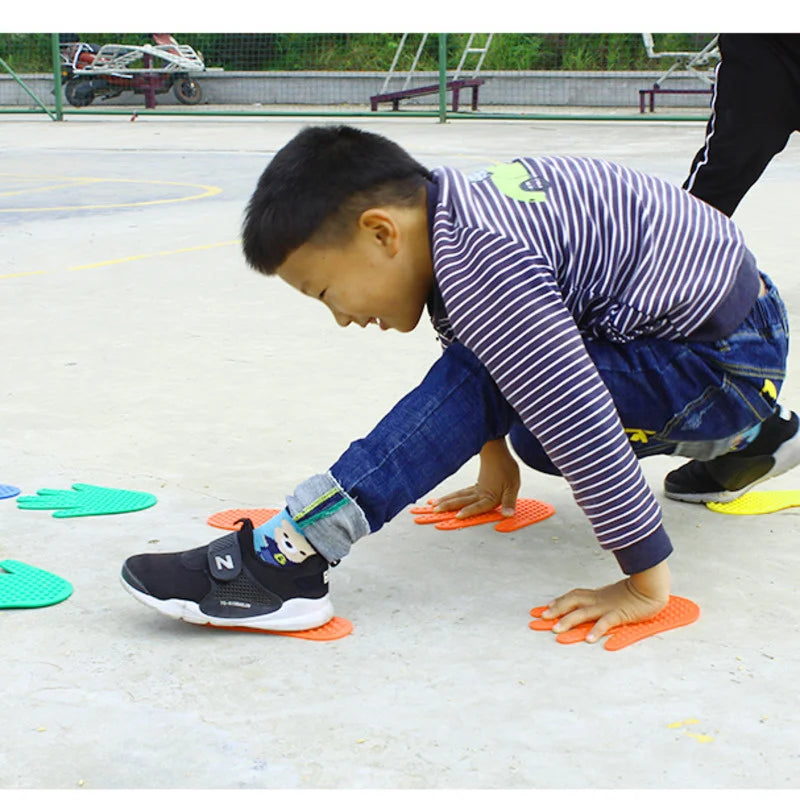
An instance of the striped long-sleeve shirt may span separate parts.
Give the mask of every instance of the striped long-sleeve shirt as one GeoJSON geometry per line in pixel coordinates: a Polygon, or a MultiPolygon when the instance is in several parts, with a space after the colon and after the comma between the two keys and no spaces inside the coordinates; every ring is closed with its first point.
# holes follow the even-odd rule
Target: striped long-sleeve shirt
{"type": "Polygon", "coordinates": [[[504,395],[569,484],[603,548],[614,551],[625,573],[650,567],[668,555],[672,548],[662,525],[660,507],[645,480],[624,431],[612,399],[585,348],[582,338],[603,337],[620,343],[643,335],[677,340],[688,337],[710,319],[731,290],[747,250],[740,232],[728,219],[664,180],[596,159],[551,157],[517,160],[472,177],[444,167],[433,171],[438,196],[432,211],[432,245],[435,279],[445,308],[432,319],[444,344],[456,339],[479,356],[504,395]]]}

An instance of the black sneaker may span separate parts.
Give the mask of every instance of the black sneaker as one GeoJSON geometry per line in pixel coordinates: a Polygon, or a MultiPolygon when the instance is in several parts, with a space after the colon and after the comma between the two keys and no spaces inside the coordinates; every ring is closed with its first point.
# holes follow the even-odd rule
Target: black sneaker
{"type": "Polygon", "coordinates": [[[295,631],[316,628],[328,622],[335,615],[328,594],[328,561],[316,554],[297,565],[282,567],[269,565],[259,558],[253,549],[252,522],[245,518],[240,529],[199,548],[177,553],[135,555],[127,559],[122,568],[121,578],[123,587],[139,601],[167,616],[195,624],[280,631],[295,631]]]}
{"type": "Polygon", "coordinates": [[[693,460],[666,475],[664,483],[664,492],[667,497],[677,500],[696,503],[717,502],[725,503],[736,499],[761,482],[784,473],[800,463],[800,437],[798,433],[799,417],[793,411],[789,420],[783,419],[777,414],[765,421],[757,437],[742,450],[722,455],[708,461],[693,460]]]}

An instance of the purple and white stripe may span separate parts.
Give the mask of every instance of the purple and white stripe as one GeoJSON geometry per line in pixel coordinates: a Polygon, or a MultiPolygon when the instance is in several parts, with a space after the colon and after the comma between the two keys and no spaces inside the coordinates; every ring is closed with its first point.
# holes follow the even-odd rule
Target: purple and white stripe
{"type": "Polygon", "coordinates": [[[727,218],[663,180],[592,158],[519,159],[537,183],[547,186],[544,202],[522,202],[505,195],[486,174],[475,180],[446,167],[435,171],[440,193],[433,223],[434,270],[448,318],[441,325],[481,359],[506,397],[558,467],[590,521],[603,549],[626,549],[661,529],[661,511],[641,472],[609,394],[586,351],[581,335],[623,342],[643,335],[677,339],[689,334],[707,319],[732,284],[746,247],[739,231],[727,218]]]}

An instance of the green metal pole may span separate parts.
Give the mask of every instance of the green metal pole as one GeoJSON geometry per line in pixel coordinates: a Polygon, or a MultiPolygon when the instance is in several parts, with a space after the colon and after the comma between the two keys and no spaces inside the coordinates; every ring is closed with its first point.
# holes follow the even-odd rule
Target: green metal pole
{"type": "Polygon", "coordinates": [[[51,36],[51,42],[53,65],[54,88],[55,104],[55,121],[63,121],[62,77],[61,70],[61,64],[58,34],[54,33],[51,36]]]}
{"type": "Polygon", "coordinates": [[[55,116],[26,85],[16,74],[4,59],[0,58],[0,66],[8,72],[8,73],[35,103],[55,121],[55,116]]]}
{"type": "Polygon", "coordinates": [[[447,120],[447,48],[446,43],[447,33],[439,33],[439,52],[438,56],[439,66],[439,122],[444,124],[447,120]]]}

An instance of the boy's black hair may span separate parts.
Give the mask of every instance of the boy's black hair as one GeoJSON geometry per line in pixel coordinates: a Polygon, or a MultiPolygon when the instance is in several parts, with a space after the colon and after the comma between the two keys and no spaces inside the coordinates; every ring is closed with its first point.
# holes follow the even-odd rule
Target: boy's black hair
{"type": "Polygon", "coordinates": [[[266,274],[273,274],[291,252],[310,240],[340,241],[350,237],[362,211],[378,205],[411,205],[419,200],[421,188],[431,173],[397,144],[380,135],[342,125],[334,126],[307,127],[277,152],[260,177],[246,210],[242,231],[243,249],[246,260],[254,268],[266,274]]]}

